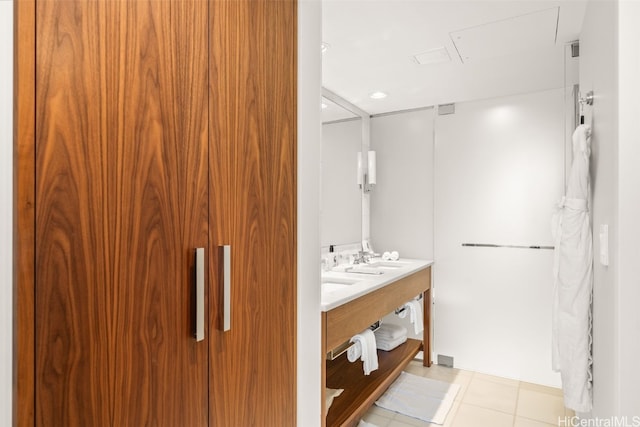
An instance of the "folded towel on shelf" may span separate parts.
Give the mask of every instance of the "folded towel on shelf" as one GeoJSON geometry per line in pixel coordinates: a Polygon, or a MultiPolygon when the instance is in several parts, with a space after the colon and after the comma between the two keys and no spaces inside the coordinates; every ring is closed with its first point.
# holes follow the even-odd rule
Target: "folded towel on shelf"
{"type": "Polygon", "coordinates": [[[408,311],[410,321],[414,326],[414,330],[415,334],[420,334],[423,330],[423,317],[421,305],[419,301],[412,300],[404,304],[403,308],[406,309],[397,315],[401,318],[405,318],[408,311]]]}
{"type": "Polygon", "coordinates": [[[375,332],[376,340],[384,338],[393,340],[403,336],[407,337],[407,329],[400,325],[391,324],[383,323],[375,332]]]}
{"type": "Polygon", "coordinates": [[[378,370],[378,362],[375,335],[371,330],[366,329],[360,333],[353,336],[350,341],[355,346],[351,346],[347,352],[348,361],[354,361],[358,359],[353,357],[358,351],[358,349],[350,350],[354,347],[359,347],[360,358],[363,362],[364,375],[368,375],[373,371],[378,370]]]}
{"type": "Polygon", "coordinates": [[[386,339],[379,339],[381,340],[376,339],[376,345],[378,349],[386,351],[390,351],[394,349],[407,341],[407,336],[405,335],[398,338],[392,340],[386,339]]]}

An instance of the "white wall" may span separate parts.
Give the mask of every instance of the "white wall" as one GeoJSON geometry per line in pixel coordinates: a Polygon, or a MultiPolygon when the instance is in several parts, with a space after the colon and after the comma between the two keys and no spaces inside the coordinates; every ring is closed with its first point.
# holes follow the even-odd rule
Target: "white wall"
{"type": "Polygon", "coordinates": [[[321,246],[357,243],[361,241],[362,226],[361,191],[357,184],[357,153],[362,151],[362,119],[349,120],[322,125],[322,154],[321,167],[322,171],[321,188],[321,246]]]}
{"type": "Polygon", "coordinates": [[[608,417],[618,414],[619,346],[618,312],[619,282],[617,278],[619,266],[618,249],[618,236],[620,232],[618,221],[618,144],[617,111],[618,96],[617,39],[618,30],[616,1],[589,1],[585,14],[580,42],[580,87],[583,94],[590,90],[594,91],[596,97],[593,106],[587,108],[586,122],[592,118],[592,159],[591,163],[592,183],[592,216],[595,256],[599,253],[598,229],[600,224],[609,224],[610,266],[603,267],[596,258],[594,262],[593,319],[593,358],[594,407],[593,412],[594,416],[608,417]]]}
{"type": "Polygon", "coordinates": [[[320,426],[321,414],[320,404],[321,394],[321,363],[320,284],[320,233],[319,229],[321,134],[321,116],[320,112],[321,96],[321,0],[307,0],[298,2],[298,166],[298,201],[298,229],[297,268],[298,272],[297,379],[297,426],[320,426]]]}
{"type": "MultiPolygon", "coordinates": [[[[640,216],[639,168],[640,148],[637,126],[640,111],[638,100],[640,93],[640,28],[636,25],[640,18],[640,3],[632,1],[602,1],[590,0],[586,10],[580,42],[580,83],[582,92],[594,90],[595,99],[587,119],[592,118],[593,131],[592,144],[592,184],[593,198],[592,219],[595,238],[601,224],[609,224],[610,264],[607,268],[594,259],[594,331],[593,344],[594,404],[592,416],[602,418],[624,415],[640,416],[640,335],[640,316],[637,304],[640,299],[640,227],[638,223],[640,216]]],[[[594,241],[594,255],[600,252],[600,243],[597,237],[594,241]]]]}
{"type": "Polygon", "coordinates": [[[621,1],[618,8],[619,42],[618,48],[619,84],[618,104],[619,122],[618,146],[619,158],[618,192],[619,198],[618,225],[620,232],[618,239],[619,267],[618,273],[619,293],[618,300],[619,348],[620,396],[619,413],[630,417],[640,415],[640,368],[638,364],[640,357],[640,311],[637,306],[640,299],[640,228],[640,192],[638,188],[640,181],[640,169],[637,164],[640,159],[640,139],[638,135],[638,118],[640,118],[640,31],[640,2],[621,1]]]}
{"type": "Polygon", "coordinates": [[[456,104],[456,114],[436,116],[435,124],[435,248],[434,283],[435,296],[434,331],[434,353],[453,356],[455,367],[551,386],[559,386],[559,375],[551,369],[552,250],[464,247],[463,243],[552,246],[550,220],[554,206],[563,194],[565,129],[564,89],[456,104]]]}
{"type": "Polygon", "coordinates": [[[13,1],[0,0],[0,425],[10,426],[12,417],[12,228],[12,175],[13,171],[12,104],[13,79],[12,75],[13,39],[13,1]]]}
{"type": "Polygon", "coordinates": [[[371,149],[377,151],[377,185],[370,195],[371,241],[377,252],[397,250],[401,257],[424,259],[433,259],[433,108],[381,116],[371,118],[371,149]]]}

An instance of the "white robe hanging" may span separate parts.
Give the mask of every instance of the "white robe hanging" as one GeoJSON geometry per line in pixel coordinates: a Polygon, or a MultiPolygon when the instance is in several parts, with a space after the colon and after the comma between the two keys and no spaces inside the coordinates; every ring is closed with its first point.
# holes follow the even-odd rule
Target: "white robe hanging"
{"type": "Polygon", "coordinates": [[[552,335],[553,369],[561,373],[565,406],[579,412],[589,412],[592,407],[591,376],[591,323],[592,273],[592,237],[588,201],[590,192],[589,171],[590,143],[590,126],[580,124],[573,134],[573,158],[565,196],[560,203],[552,221],[555,244],[554,255],[554,270],[552,335]]]}

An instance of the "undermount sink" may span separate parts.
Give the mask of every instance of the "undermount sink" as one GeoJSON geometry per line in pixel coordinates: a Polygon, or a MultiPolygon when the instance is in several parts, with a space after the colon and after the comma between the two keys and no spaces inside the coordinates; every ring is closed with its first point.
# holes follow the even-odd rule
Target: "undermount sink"
{"type": "Polygon", "coordinates": [[[321,285],[322,287],[322,292],[328,293],[337,291],[342,290],[348,287],[361,281],[362,280],[356,279],[341,278],[331,277],[332,278],[327,277],[323,277],[321,285]]]}

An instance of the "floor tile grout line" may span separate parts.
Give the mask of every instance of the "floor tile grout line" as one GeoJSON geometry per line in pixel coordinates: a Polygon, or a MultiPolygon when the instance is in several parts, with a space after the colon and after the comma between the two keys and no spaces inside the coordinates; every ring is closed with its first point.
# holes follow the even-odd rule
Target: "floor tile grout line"
{"type": "Polygon", "coordinates": [[[485,376],[484,378],[482,377],[477,378],[478,380],[483,381],[490,382],[494,384],[497,384],[512,387],[520,387],[521,381],[509,378],[505,378],[493,376],[488,374],[480,374],[485,376]],[[493,377],[497,379],[493,379],[493,377]]]}
{"type": "Polygon", "coordinates": [[[545,421],[543,421],[529,417],[520,415],[517,415],[518,418],[526,419],[526,420],[535,422],[539,424],[548,425],[554,426],[553,425],[555,424],[551,424],[545,421]]]}
{"type": "Polygon", "coordinates": [[[517,390],[516,397],[516,404],[514,409],[513,420],[513,427],[515,427],[518,411],[519,401],[520,396],[521,382],[520,383],[517,390]]]}
{"type": "Polygon", "coordinates": [[[465,405],[474,406],[472,407],[488,410],[502,414],[507,415],[515,415],[515,412],[513,412],[505,411],[494,408],[489,407],[467,402],[462,401],[459,403],[464,403],[465,405]]]}

